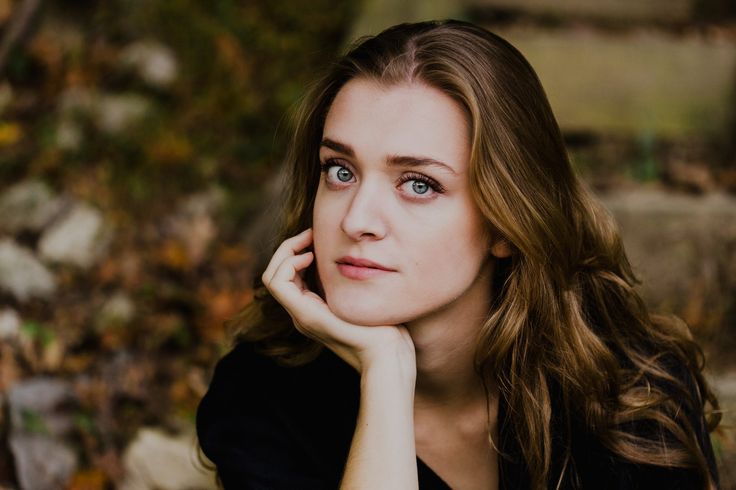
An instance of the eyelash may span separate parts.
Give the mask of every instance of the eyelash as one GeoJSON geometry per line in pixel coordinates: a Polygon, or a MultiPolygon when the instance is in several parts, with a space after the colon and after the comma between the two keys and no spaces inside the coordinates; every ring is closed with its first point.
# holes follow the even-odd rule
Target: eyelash
{"type": "MultiPolygon", "coordinates": [[[[416,180],[426,183],[434,192],[441,194],[445,192],[445,188],[435,180],[425,175],[412,172],[404,174],[400,177],[400,183],[403,184],[409,181],[416,180]]],[[[320,162],[321,172],[326,175],[330,168],[334,166],[344,167],[352,172],[348,167],[342,164],[336,159],[327,159],[326,161],[320,162]]]]}

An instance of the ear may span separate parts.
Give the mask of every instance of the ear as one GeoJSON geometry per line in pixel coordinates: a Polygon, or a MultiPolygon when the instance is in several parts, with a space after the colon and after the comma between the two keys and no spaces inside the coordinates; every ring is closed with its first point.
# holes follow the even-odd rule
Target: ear
{"type": "Polygon", "coordinates": [[[509,257],[512,253],[512,249],[511,245],[506,239],[500,238],[495,241],[490,247],[490,251],[493,256],[497,258],[505,258],[509,257]]]}

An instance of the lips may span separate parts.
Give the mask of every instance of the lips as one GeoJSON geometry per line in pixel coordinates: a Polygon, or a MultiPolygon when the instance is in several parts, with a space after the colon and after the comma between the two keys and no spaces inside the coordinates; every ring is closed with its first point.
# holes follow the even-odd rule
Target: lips
{"type": "Polygon", "coordinates": [[[382,270],[387,271],[394,271],[394,269],[389,268],[380,264],[367,259],[357,258],[349,256],[344,256],[346,257],[342,257],[336,261],[338,264],[351,265],[349,266],[359,267],[382,270]]]}

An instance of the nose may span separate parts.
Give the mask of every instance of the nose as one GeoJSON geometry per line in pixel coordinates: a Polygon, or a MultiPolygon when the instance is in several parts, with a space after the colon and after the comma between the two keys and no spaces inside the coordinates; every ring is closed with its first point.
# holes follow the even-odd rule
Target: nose
{"type": "Polygon", "coordinates": [[[341,228],[345,234],[355,241],[359,241],[365,239],[382,239],[386,234],[387,227],[383,217],[383,205],[387,199],[382,198],[376,186],[372,186],[368,183],[364,181],[355,192],[351,199],[346,212],[341,221],[341,228]]]}

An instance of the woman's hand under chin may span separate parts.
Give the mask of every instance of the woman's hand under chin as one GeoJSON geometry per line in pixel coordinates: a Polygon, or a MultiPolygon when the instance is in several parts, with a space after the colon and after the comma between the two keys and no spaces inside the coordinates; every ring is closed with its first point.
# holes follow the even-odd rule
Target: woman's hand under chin
{"type": "Polygon", "coordinates": [[[308,228],[301,233],[284,241],[277,249],[262,276],[263,283],[275,299],[285,308],[292,318],[295,326],[301,333],[322,343],[361,373],[371,364],[385,360],[393,362],[398,361],[406,368],[416,370],[414,345],[408,330],[403,326],[364,326],[352,324],[337,317],[320,296],[308,289],[303,279],[304,272],[314,259],[314,253],[310,251],[300,253],[312,243],[312,229],[308,228]]]}

